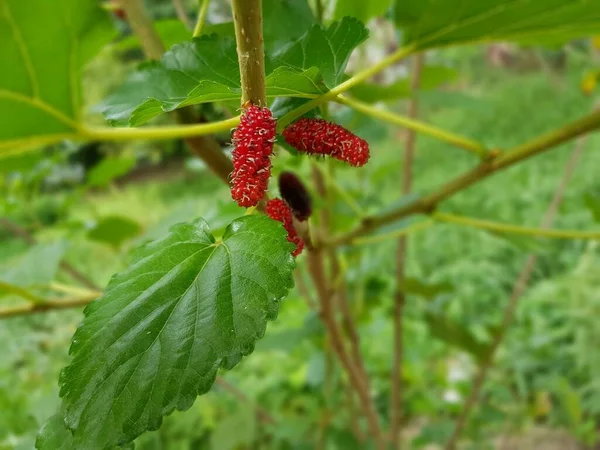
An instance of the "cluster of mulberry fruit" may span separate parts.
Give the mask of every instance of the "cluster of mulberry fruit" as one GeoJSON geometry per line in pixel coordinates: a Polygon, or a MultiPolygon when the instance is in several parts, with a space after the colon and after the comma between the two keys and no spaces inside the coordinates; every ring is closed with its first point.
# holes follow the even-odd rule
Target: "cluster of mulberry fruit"
{"type": "Polygon", "coordinates": [[[234,132],[232,141],[235,147],[233,153],[233,163],[234,169],[231,176],[231,193],[233,200],[237,202],[239,206],[246,207],[255,206],[264,197],[268,187],[268,183],[271,173],[271,157],[275,140],[276,128],[276,122],[268,108],[263,108],[252,105],[243,111],[239,125],[234,132]]]}
{"type": "Polygon", "coordinates": [[[296,246],[292,254],[294,256],[300,255],[304,247],[304,242],[300,236],[298,235],[293,223],[293,214],[292,210],[284,200],[277,198],[268,201],[266,205],[266,213],[271,218],[282,223],[288,234],[287,236],[287,240],[296,246]]]}
{"type": "MultiPolygon", "coordinates": [[[[268,108],[249,105],[242,113],[239,125],[233,133],[233,171],[231,175],[231,193],[233,200],[243,207],[255,206],[265,197],[271,173],[271,160],[276,132],[276,121],[268,108]]],[[[341,126],[321,119],[303,118],[288,126],[282,133],[287,143],[304,154],[327,155],[356,167],[365,165],[370,156],[368,143],[341,126]]],[[[288,234],[288,240],[296,245],[293,255],[301,254],[304,243],[294,227],[294,219],[305,222],[312,212],[311,198],[301,181],[292,172],[283,172],[279,178],[279,189],[283,199],[269,200],[266,205],[267,216],[282,223],[288,234]]]]}
{"type": "Polygon", "coordinates": [[[353,166],[358,167],[362,166],[367,163],[370,155],[368,143],[341,126],[321,119],[302,118],[286,128],[283,132],[286,142],[301,152],[320,155],[328,155],[335,159],[345,162],[353,166]]]}

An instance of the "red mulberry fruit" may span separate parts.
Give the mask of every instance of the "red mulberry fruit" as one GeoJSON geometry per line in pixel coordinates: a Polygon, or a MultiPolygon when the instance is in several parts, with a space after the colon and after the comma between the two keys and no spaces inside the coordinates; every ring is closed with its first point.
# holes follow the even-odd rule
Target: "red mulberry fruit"
{"type": "Polygon", "coordinates": [[[288,234],[287,239],[290,242],[296,245],[296,247],[292,255],[295,256],[299,255],[302,251],[304,247],[304,242],[295,229],[293,223],[293,215],[292,211],[286,202],[281,199],[276,198],[268,201],[266,207],[267,215],[274,220],[281,222],[288,234]]]}
{"type": "Polygon", "coordinates": [[[270,155],[272,154],[276,131],[276,122],[269,109],[250,105],[242,114],[239,126],[234,131],[232,140],[235,147],[232,154],[234,169],[231,176],[231,193],[233,200],[237,202],[239,206],[246,207],[255,206],[264,196],[267,190],[271,171],[270,155]]]}
{"type": "Polygon", "coordinates": [[[344,161],[353,166],[358,167],[362,166],[367,163],[370,155],[368,143],[341,126],[321,119],[303,118],[290,125],[283,131],[283,135],[288,143],[299,151],[311,154],[328,155],[336,159],[344,161]]]}
{"type": "Polygon", "coordinates": [[[294,173],[285,171],[280,174],[278,180],[280,193],[283,199],[291,209],[295,217],[300,221],[304,221],[308,219],[312,213],[312,201],[308,191],[302,182],[294,173]]]}

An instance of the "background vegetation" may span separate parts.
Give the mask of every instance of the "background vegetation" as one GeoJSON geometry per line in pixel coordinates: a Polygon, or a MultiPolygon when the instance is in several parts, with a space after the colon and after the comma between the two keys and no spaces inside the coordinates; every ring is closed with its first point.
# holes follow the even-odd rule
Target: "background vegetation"
{"type": "MultiPolygon", "coordinates": [[[[404,372],[405,438],[413,449],[444,445],[470,389],[479,358],[486,352],[527,257],[536,254],[538,262],[483,389],[482,398],[467,423],[465,449],[596,448],[600,421],[600,330],[597,325],[600,309],[600,255],[597,242],[517,237],[443,223],[411,235],[407,263],[404,372]]],[[[20,307],[22,300],[11,290],[2,291],[3,281],[71,295],[78,282],[59,262],[66,262],[98,286],[105,286],[112,274],[126,267],[130,248],[163,235],[171,224],[203,216],[215,230],[245,213],[230,201],[228,189],[176,140],[160,142],[108,143],[63,143],[0,160],[0,304],[6,308],[20,307]]],[[[159,430],[138,438],[136,449],[337,449],[368,448],[361,440],[362,416],[311,303],[312,291],[306,296],[299,281],[251,358],[222,375],[213,390],[196,401],[190,411],[169,416],[159,430]]],[[[600,58],[591,41],[582,40],[557,48],[493,45],[431,51],[425,59],[431,81],[386,103],[389,108],[404,113],[412,99],[419,99],[421,119],[485,143],[489,147],[511,147],[591,112],[595,99],[592,80],[600,58]]],[[[557,229],[591,229],[600,218],[599,135],[590,135],[492,177],[445,202],[442,211],[536,227],[547,209],[567,164],[577,165],[554,223],[557,229]]],[[[58,373],[67,364],[69,341],[82,317],[81,307],[9,318],[0,322],[0,450],[31,449],[40,426],[58,409],[58,373]]],[[[388,240],[345,250],[342,257],[350,307],[356,320],[375,403],[384,421],[388,421],[395,249],[388,240]]],[[[358,212],[374,212],[398,203],[404,131],[340,106],[331,106],[331,117],[371,142],[372,160],[360,173],[334,164],[322,165],[336,170],[330,202],[334,230],[345,231],[358,212]]],[[[115,89],[143,56],[125,21],[113,16],[119,37],[85,68],[84,87],[89,120],[101,123],[93,107],[115,89]]],[[[473,156],[432,138],[419,136],[416,147],[414,192],[427,192],[472,166],[473,156]]],[[[147,4],[167,44],[187,38],[171,2],[154,0],[147,4]]],[[[371,64],[395,37],[383,31],[375,34],[352,56],[351,71],[371,64]]],[[[308,180],[312,161],[285,153],[275,162],[275,172],[291,167],[308,180]]],[[[228,20],[227,2],[212,1],[208,12],[207,27],[228,20]]],[[[377,82],[408,78],[409,66],[402,62],[377,82]]],[[[228,112],[209,105],[195,108],[207,118],[224,118],[228,112]]],[[[306,277],[306,258],[299,257],[298,281],[306,277]]],[[[195,16],[195,2],[182,2],[191,22],[195,16]]],[[[387,19],[375,18],[371,24],[387,31],[387,19]]],[[[380,232],[389,232],[411,224],[406,219],[380,232]]],[[[217,137],[227,143],[227,132],[217,137]]]]}

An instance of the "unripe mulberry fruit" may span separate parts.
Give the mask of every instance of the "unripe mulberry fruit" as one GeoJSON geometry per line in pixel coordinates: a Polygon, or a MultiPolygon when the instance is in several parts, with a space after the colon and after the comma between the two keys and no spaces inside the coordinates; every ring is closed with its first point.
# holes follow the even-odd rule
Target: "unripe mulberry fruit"
{"type": "Polygon", "coordinates": [[[344,161],[353,166],[358,167],[362,166],[367,163],[370,155],[368,143],[341,126],[321,119],[307,118],[303,118],[290,125],[283,131],[283,135],[288,143],[299,151],[311,154],[324,155],[328,155],[336,159],[344,161]]]}
{"type": "Polygon", "coordinates": [[[231,177],[231,191],[232,199],[237,202],[239,206],[246,207],[255,206],[264,196],[268,187],[268,183],[271,173],[271,163],[270,159],[273,149],[276,131],[276,120],[272,117],[271,110],[251,105],[242,112],[239,126],[234,131],[232,141],[235,147],[232,154],[234,167],[231,177]]]}
{"type": "Polygon", "coordinates": [[[293,214],[291,209],[286,202],[281,199],[276,198],[268,201],[266,205],[266,212],[268,216],[274,220],[281,222],[288,234],[287,236],[287,240],[295,245],[296,247],[292,254],[294,256],[300,255],[304,247],[304,242],[295,229],[293,223],[293,214]]]}
{"type": "Polygon", "coordinates": [[[280,193],[283,199],[291,209],[297,220],[304,221],[308,219],[312,213],[312,201],[308,191],[300,179],[293,172],[284,171],[279,176],[278,181],[280,193]]]}

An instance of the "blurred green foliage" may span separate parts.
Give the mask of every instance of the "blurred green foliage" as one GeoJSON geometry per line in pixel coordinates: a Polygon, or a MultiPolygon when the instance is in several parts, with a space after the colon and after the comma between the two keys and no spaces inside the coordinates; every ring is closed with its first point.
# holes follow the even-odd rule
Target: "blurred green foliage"
{"type": "MultiPolygon", "coordinates": [[[[492,436],[508,436],[518,442],[542,427],[589,446],[596,444],[596,430],[600,421],[600,358],[595,357],[600,335],[596,322],[600,314],[600,253],[595,243],[541,240],[517,240],[448,225],[437,225],[410,238],[405,335],[405,414],[414,449],[444,442],[452,431],[452,422],[470,388],[477,361],[486,350],[528,251],[539,255],[537,268],[484,391],[483,399],[466,430],[473,449],[492,448],[492,436]]],[[[242,211],[229,201],[229,192],[205,170],[188,170],[175,143],[139,143],[99,146],[96,161],[80,160],[78,149],[57,147],[4,160],[0,167],[0,213],[35,235],[42,244],[32,248],[0,226],[0,279],[40,288],[52,280],[73,285],[68,275],[57,270],[58,256],[65,252],[67,260],[101,286],[129,262],[128,252],[139,243],[162,236],[171,225],[203,215],[217,235],[242,211]]],[[[161,429],[138,438],[135,447],[143,450],[240,449],[312,449],[323,435],[330,449],[364,448],[351,432],[355,401],[347,396],[347,382],[333,358],[319,320],[297,291],[284,300],[278,320],[270,325],[251,358],[221,376],[237,390],[218,384],[187,411],[167,416],[161,429]]],[[[404,79],[379,91],[363,92],[365,100],[395,99],[389,106],[403,111],[407,95],[421,99],[421,116],[429,122],[479,140],[491,147],[515,145],[577,118],[592,108],[593,98],[581,94],[580,80],[593,64],[586,49],[571,44],[559,53],[566,58],[561,70],[551,66],[556,53],[535,49],[543,64],[527,70],[513,67],[490,68],[482,47],[436,51],[429,89],[411,93],[404,79]]],[[[71,310],[0,321],[0,450],[31,449],[38,429],[58,408],[58,372],[68,361],[67,349],[82,312],[71,310]]],[[[394,251],[389,242],[346,251],[343,255],[345,274],[379,413],[387,421],[392,332],[391,320],[394,284],[394,251]]],[[[442,209],[468,215],[533,226],[538,225],[562,173],[572,143],[499,174],[463,192],[442,205],[442,209]]],[[[371,142],[374,157],[360,173],[330,163],[336,181],[366,213],[397,205],[401,148],[397,130],[345,109],[331,108],[334,118],[371,142]]],[[[600,154],[591,150],[600,144],[600,136],[590,136],[576,176],[571,182],[555,226],[573,229],[589,228],[598,218],[600,154]]],[[[419,136],[415,166],[417,196],[474,165],[473,157],[430,138],[419,136]]],[[[97,57],[84,76],[96,87],[85,95],[91,107],[119,85],[137,59],[135,39],[129,38],[97,57]]],[[[179,41],[185,30],[173,24],[171,2],[154,2],[153,10],[169,43],[179,41]]],[[[334,228],[341,233],[360,220],[340,195],[334,194],[334,228]]],[[[310,177],[309,161],[283,152],[275,162],[274,173],[292,167],[304,178],[310,177]]],[[[373,2],[373,9],[358,11],[366,20],[390,2],[373,2]]],[[[1,306],[20,302],[11,292],[2,292],[1,306]]],[[[336,16],[348,13],[339,1],[334,8],[336,16]]],[[[306,274],[305,259],[299,257],[300,277],[306,274]]],[[[229,25],[223,25],[220,32],[231,33],[229,25]]]]}

